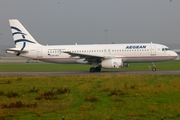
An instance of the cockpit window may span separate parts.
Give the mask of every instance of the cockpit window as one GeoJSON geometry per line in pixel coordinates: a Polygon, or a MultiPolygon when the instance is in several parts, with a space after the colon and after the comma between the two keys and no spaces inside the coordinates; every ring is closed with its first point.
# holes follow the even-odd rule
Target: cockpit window
{"type": "Polygon", "coordinates": [[[162,51],[168,51],[172,49],[169,48],[162,48],[162,51]]]}

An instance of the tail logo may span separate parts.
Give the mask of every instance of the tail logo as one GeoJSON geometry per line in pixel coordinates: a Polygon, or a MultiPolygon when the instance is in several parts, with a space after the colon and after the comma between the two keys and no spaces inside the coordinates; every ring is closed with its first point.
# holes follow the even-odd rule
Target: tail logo
{"type": "MultiPolygon", "coordinates": [[[[11,25],[11,29],[13,29],[17,31],[17,32],[12,33],[13,37],[14,36],[18,34],[22,35],[22,39],[20,39],[14,40],[15,44],[15,45],[20,42],[23,42],[23,47],[22,45],[21,51],[23,51],[26,46],[26,42],[31,43],[37,44],[36,43],[31,41],[27,39],[26,40],[26,36],[25,38],[26,34],[22,32],[19,28],[12,26],[11,25]]],[[[19,54],[21,53],[17,53],[17,56],[21,55],[19,54]]]]}
{"type": "Polygon", "coordinates": [[[25,39],[26,34],[22,32],[19,28],[12,26],[11,25],[11,29],[13,29],[17,31],[17,32],[12,33],[13,36],[17,34],[21,34],[22,35],[22,39],[19,39],[14,41],[15,43],[15,44],[19,42],[27,42],[36,44],[36,43],[26,39],[26,37],[25,39]]]}

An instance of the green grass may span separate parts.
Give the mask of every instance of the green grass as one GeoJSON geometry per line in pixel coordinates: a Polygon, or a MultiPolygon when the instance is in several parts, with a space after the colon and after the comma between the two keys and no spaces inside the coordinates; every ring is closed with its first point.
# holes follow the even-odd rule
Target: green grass
{"type": "MultiPolygon", "coordinates": [[[[63,115],[66,120],[98,120],[130,120],[157,120],[162,117],[168,120],[175,119],[179,119],[180,115],[180,75],[115,75],[117,76],[109,75],[103,76],[43,76],[11,77],[5,76],[0,78],[0,119],[6,120],[7,119],[29,120],[36,119],[44,119],[61,120],[63,115]]],[[[0,63],[0,72],[23,71],[89,71],[90,65],[72,64],[61,64],[39,63],[0,63]]],[[[180,61],[172,61],[168,62],[156,63],[157,70],[179,70],[180,66],[180,61]]],[[[102,69],[105,70],[151,70],[151,63],[132,63],[128,68],[116,69],[102,69]]]]}
{"type": "MultiPolygon", "coordinates": [[[[12,71],[89,71],[89,69],[91,66],[92,65],[75,64],[60,64],[42,63],[1,63],[0,66],[0,70],[1,72],[12,71]]],[[[180,61],[171,61],[167,62],[162,62],[156,63],[156,66],[157,70],[179,70],[180,68],[180,61]]],[[[105,70],[151,70],[151,63],[132,63],[128,68],[112,69],[102,69],[105,70]]]]}
{"type": "Polygon", "coordinates": [[[180,115],[180,75],[118,75],[114,76],[109,75],[101,76],[40,76],[31,77],[33,76],[21,77],[0,77],[0,119],[29,120],[38,119],[42,119],[61,120],[62,116],[64,116],[66,120],[135,120],[158,120],[162,117],[166,120],[179,119],[180,115]]]}

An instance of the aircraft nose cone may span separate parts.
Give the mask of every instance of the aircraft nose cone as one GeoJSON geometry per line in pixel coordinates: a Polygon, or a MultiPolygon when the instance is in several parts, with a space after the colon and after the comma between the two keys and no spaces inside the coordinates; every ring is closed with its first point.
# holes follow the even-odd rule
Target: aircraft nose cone
{"type": "Polygon", "coordinates": [[[178,55],[176,52],[173,52],[173,55],[175,59],[179,56],[178,55]]]}

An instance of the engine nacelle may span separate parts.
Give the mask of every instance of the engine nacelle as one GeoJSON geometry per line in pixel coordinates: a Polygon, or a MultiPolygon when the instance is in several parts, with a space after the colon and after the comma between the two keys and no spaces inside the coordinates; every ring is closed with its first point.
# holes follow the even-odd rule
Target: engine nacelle
{"type": "Polygon", "coordinates": [[[104,68],[119,68],[123,67],[123,63],[122,59],[115,58],[113,59],[106,59],[101,62],[101,66],[104,68]]]}

